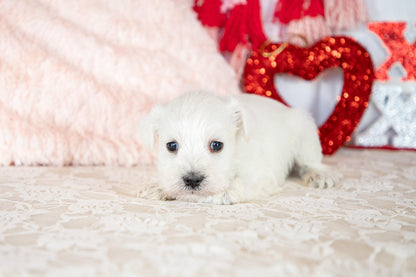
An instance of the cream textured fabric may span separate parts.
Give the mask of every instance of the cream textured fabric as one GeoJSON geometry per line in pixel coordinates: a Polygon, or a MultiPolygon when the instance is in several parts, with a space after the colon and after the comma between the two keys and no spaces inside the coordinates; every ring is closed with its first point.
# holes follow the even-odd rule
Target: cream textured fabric
{"type": "Polygon", "coordinates": [[[235,276],[416,276],[416,152],[398,152],[342,149],[334,156],[325,158],[325,162],[333,166],[341,176],[338,186],[332,189],[322,190],[303,187],[290,180],[280,194],[264,201],[226,206],[207,205],[178,202],[149,201],[135,198],[138,183],[146,181],[146,168],[65,167],[61,168],[45,167],[0,167],[0,276],[235,276]]]}

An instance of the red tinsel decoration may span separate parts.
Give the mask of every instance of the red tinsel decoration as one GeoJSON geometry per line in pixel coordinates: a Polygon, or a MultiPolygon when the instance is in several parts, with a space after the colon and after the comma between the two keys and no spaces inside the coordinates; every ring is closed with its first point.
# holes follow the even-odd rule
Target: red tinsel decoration
{"type": "Polygon", "coordinates": [[[275,18],[279,20],[282,24],[287,24],[291,21],[300,19],[306,16],[314,17],[319,16],[324,16],[324,11],[323,0],[279,0],[276,5],[275,14],[274,13],[275,18]]]}
{"type": "Polygon", "coordinates": [[[324,37],[331,36],[331,31],[325,22],[324,13],[324,7],[323,0],[279,0],[276,5],[275,14],[275,19],[278,19],[283,26],[281,30],[282,39],[289,43],[304,47],[309,46],[324,37]]]}
{"type": "Polygon", "coordinates": [[[332,154],[342,145],[349,140],[365,109],[368,105],[368,101],[374,77],[373,66],[368,52],[358,43],[347,37],[329,37],[318,42],[309,48],[302,48],[286,43],[282,44],[276,43],[270,44],[258,51],[254,51],[246,64],[244,76],[245,90],[249,93],[253,93],[272,98],[286,104],[279,94],[274,82],[274,75],[280,73],[289,73],[303,78],[307,80],[313,80],[318,74],[326,69],[339,66],[344,72],[344,85],[336,106],[334,110],[325,123],[319,128],[319,132],[322,148],[324,154],[332,154]]]}
{"type": "Polygon", "coordinates": [[[220,10],[222,4],[222,0],[210,0],[208,1],[194,0],[194,4],[193,9],[197,14],[199,19],[204,26],[213,27],[224,27],[225,23],[227,19],[227,15],[225,13],[221,13],[220,10]]]}
{"type": "Polygon", "coordinates": [[[258,49],[267,39],[263,30],[261,17],[259,0],[246,0],[246,4],[237,4],[232,10],[227,13],[221,13],[221,0],[207,0],[203,1],[199,0],[195,0],[194,9],[198,13],[198,18],[204,26],[224,28],[223,33],[220,39],[219,46],[220,51],[224,51],[233,52],[238,44],[244,44],[251,43],[253,49],[258,49]]]}

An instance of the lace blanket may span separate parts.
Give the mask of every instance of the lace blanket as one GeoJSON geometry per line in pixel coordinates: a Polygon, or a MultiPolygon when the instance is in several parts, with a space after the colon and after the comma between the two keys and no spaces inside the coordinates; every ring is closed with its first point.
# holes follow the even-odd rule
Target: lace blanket
{"type": "Polygon", "coordinates": [[[416,276],[416,152],[397,152],[343,149],[334,156],[325,158],[325,162],[336,168],[341,177],[338,187],[322,190],[302,187],[290,179],[281,193],[265,201],[224,206],[142,200],[135,197],[138,183],[146,179],[146,168],[76,167],[0,167],[0,276],[262,276],[416,276]]]}

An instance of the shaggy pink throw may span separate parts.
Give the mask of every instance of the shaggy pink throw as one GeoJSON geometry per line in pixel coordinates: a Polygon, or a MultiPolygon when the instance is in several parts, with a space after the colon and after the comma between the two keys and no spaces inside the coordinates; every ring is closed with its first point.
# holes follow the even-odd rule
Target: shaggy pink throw
{"type": "Polygon", "coordinates": [[[0,5],[0,165],[34,165],[38,164],[55,165],[132,165],[151,161],[151,156],[142,148],[136,127],[143,113],[150,109],[154,103],[165,101],[184,92],[192,90],[211,90],[220,94],[239,93],[238,83],[234,73],[217,51],[215,44],[196,19],[191,7],[193,1],[187,0],[67,0],[63,1],[43,0],[1,0],[0,5]]]}

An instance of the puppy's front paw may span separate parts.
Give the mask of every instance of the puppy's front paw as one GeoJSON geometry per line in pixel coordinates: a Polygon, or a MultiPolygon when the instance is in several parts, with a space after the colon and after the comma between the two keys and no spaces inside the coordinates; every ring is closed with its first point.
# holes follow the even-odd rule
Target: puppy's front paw
{"type": "Polygon", "coordinates": [[[326,173],[320,172],[312,171],[303,176],[303,181],[307,186],[317,188],[329,188],[335,186],[335,182],[334,178],[326,173]]]}
{"type": "Polygon", "coordinates": [[[216,195],[207,197],[200,201],[200,203],[207,203],[221,205],[229,205],[234,203],[231,198],[229,194],[226,192],[216,195]]]}
{"type": "Polygon", "coordinates": [[[137,193],[137,197],[146,199],[157,200],[173,200],[168,197],[168,196],[163,190],[156,186],[152,185],[148,186],[143,186],[139,188],[137,193]]]}

